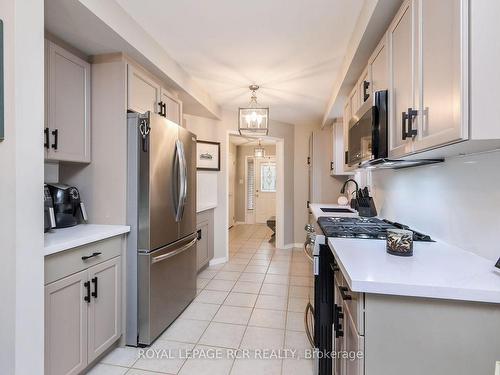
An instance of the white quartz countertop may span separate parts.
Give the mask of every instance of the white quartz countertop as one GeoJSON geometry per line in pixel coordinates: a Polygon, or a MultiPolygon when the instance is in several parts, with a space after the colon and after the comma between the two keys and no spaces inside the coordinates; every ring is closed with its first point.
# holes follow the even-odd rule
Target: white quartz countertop
{"type": "Polygon", "coordinates": [[[62,251],[119,235],[130,232],[130,227],[122,225],[107,225],[85,224],[81,224],[73,227],[53,230],[44,234],[44,256],[46,256],[62,251]]]}
{"type": "Polygon", "coordinates": [[[317,221],[319,217],[357,217],[358,215],[357,211],[353,210],[350,206],[342,206],[337,204],[319,203],[310,203],[309,208],[313,216],[315,221],[317,221]],[[351,213],[327,212],[323,212],[320,208],[343,208],[348,209],[354,211],[351,213]]]}
{"type": "Polygon", "coordinates": [[[414,255],[410,257],[404,257],[394,256],[386,253],[386,241],[381,240],[329,238],[328,243],[351,290],[357,292],[434,298],[483,302],[500,303],[500,273],[494,267],[494,262],[448,244],[439,241],[431,243],[427,242],[414,242],[414,255]]]}

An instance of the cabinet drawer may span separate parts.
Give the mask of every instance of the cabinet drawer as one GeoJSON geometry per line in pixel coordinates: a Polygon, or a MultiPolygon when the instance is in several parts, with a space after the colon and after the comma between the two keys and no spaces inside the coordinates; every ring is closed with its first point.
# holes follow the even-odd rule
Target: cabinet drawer
{"type": "Polygon", "coordinates": [[[45,285],[62,278],[86,269],[92,266],[117,256],[121,255],[122,245],[122,237],[119,236],[99,241],[71,249],[45,257],[45,285]],[[85,260],[81,257],[89,256],[97,252],[102,254],[85,260]]]}

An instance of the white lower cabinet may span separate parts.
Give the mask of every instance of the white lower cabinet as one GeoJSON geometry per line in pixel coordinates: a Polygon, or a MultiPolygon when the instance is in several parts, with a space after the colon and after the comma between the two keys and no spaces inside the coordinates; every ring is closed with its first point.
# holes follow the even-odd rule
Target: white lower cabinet
{"type": "Polygon", "coordinates": [[[353,318],[346,303],[344,303],[344,320],[343,318],[344,328],[345,346],[344,350],[349,353],[350,357],[361,352],[361,356],[354,358],[343,358],[344,363],[343,367],[345,375],[364,375],[364,337],[358,334],[353,318]]]}
{"type": "Polygon", "coordinates": [[[84,300],[86,294],[84,285],[88,280],[88,271],[83,271],[45,286],[45,375],[57,375],[62,374],[71,375],[80,373],[87,365],[87,315],[88,309],[87,304],[84,300]]]}
{"type": "MultiPolygon", "coordinates": [[[[68,375],[79,374],[121,336],[121,256],[117,256],[45,285],[45,375],[68,375]]],[[[67,254],[64,262],[68,265],[81,257],[77,251],[75,259],[68,259],[67,254]]]]}
{"type": "Polygon", "coordinates": [[[88,361],[89,363],[95,359],[120,337],[121,333],[121,286],[120,257],[104,262],[89,269],[89,278],[92,290],[92,303],[88,304],[88,361]]]}

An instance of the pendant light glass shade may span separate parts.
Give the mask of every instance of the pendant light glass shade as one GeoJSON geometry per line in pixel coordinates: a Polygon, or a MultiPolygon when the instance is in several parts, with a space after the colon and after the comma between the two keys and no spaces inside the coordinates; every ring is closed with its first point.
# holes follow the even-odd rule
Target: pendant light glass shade
{"type": "Polygon", "coordinates": [[[238,126],[239,133],[243,136],[253,136],[253,137],[266,135],[268,134],[269,108],[259,106],[257,102],[256,91],[260,87],[257,85],[252,85],[248,88],[252,91],[251,101],[248,107],[239,107],[239,119],[238,126]]]}
{"type": "Polygon", "coordinates": [[[254,150],[254,157],[257,158],[264,158],[265,156],[265,150],[263,146],[262,148],[261,141],[259,138],[259,142],[258,147],[255,147],[254,150]]]}

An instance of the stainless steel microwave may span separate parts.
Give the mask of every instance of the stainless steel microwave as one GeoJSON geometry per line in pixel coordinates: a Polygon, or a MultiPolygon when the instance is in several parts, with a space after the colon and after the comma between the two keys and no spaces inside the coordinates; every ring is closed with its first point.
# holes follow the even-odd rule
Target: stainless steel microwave
{"type": "Polygon", "coordinates": [[[363,104],[353,117],[349,120],[347,164],[350,166],[360,165],[364,162],[387,158],[388,154],[388,107],[387,103],[388,97],[388,90],[374,92],[372,101],[369,100],[363,104]]]}

